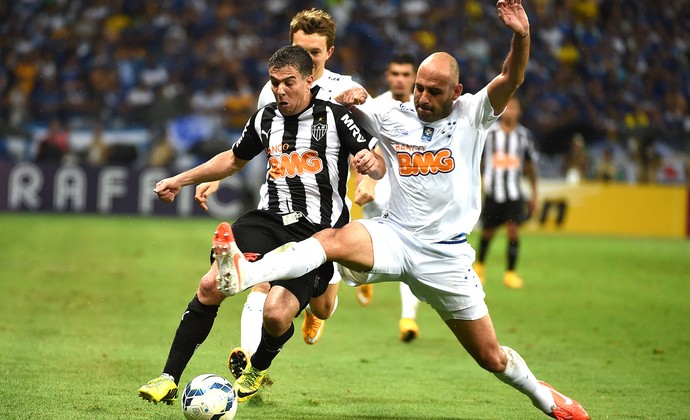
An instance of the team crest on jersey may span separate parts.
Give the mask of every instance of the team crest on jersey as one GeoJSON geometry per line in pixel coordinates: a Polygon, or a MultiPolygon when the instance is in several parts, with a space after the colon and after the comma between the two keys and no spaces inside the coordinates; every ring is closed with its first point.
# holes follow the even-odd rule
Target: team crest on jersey
{"type": "Polygon", "coordinates": [[[423,127],[423,132],[421,137],[421,141],[424,142],[430,142],[433,136],[434,130],[434,128],[427,126],[423,127]]]}
{"type": "Polygon", "coordinates": [[[327,131],[327,125],[322,123],[319,123],[311,126],[311,133],[313,138],[318,141],[320,140],[326,135],[327,131]]]}

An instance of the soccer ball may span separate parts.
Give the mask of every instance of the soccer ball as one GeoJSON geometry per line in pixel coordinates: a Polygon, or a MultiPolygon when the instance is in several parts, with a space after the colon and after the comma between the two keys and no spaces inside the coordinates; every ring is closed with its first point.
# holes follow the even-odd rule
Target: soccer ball
{"type": "Polygon", "coordinates": [[[189,382],[185,388],[181,400],[182,409],[186,419],[193,420],[229,420],[233,419],[236,413],[238,404],[235,392],[231,383],[226,379],[214,374],[205,374],[196,377],[189,382]]]}

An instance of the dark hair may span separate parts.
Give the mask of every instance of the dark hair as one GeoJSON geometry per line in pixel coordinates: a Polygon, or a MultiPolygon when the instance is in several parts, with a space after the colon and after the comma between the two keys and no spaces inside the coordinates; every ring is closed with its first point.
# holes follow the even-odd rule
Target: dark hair
{"type": "Polygon", "coordinates": [[[411,64],[415,72],[417,68],[417,61],[415,56],[410,53],[396,53],[389,61],[389,66],[391,63],[400,64],[411,64]]]}
{"type": "Polygon", "coordinates": [[[313,68],[313,62],[311,57],[307,51],[301,47],[297,46],[285,46],[275,52],[268,62],[268,69],[277,68],[292,67],[296,69],[303,78],[305,78],[312,74],[313,68]]]}

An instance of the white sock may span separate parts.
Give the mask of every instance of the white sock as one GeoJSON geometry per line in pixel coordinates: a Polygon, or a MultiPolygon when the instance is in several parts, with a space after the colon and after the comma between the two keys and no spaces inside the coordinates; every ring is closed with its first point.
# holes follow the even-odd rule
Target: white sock
{"type": "Polygon", "coordinates": [[[296,243],[290,243],[275,249],[264,255],[262,259],[250,263],[248,262],[243,265],[243,287],[245,290],[258,284],[276,280],[293,279],[301,276],[315,269],[326,262],[326,255],[323,248],[316,238],[309,238],[296,243]]]}
{"type": "Polygon", "coordinates": [[[263,308],[267,297],[267,293],[251,291],[247,296],[241,315],[241,336],[240,345],[251,354],[255,353],[261,340],[263,317],[263,308]]]}
{"type": "Polygon", "coordinates": [[[401,301],[402,307],[401,318],[409,318],[416,319],[417,312],[420,301],[417,298],[411,291],[409,287],[406,283],[400,282],[400,291],[401,301]]]}
{"type": "Polygon", "coordinates": [[[555,404],[552,394],[547,388],[541,386],[520,355],[514,350],[506,346],[501,346],[507,357],[507,366],[504,372],[494,374],[497,378],[526,395],[530,398],[534,406],[538,408],[547,414],[551,413],[555,404]]]}

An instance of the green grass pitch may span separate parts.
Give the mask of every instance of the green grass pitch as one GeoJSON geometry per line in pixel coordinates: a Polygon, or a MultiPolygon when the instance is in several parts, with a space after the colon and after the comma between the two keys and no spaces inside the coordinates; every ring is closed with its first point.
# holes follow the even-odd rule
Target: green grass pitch
{"type": "MultiPolygon", "coordinates": [[[[195,219],[0,214],[0,419],[183,419],[180,406],[155,405],[138,399],[137,387],[161,372],[177,324],[207,266],[211,235],[217,220],[195,219]]],[[[487,299],[500,342],[519,350],[536,375],[581,402],[595,419],[651,419],[690,418],[690,242],[683,240],[569,236],[552,234],[524,234],[522,239],[519,272],[527,281],[525,290],[508,290],[500,284],[506,245],[502,235],[493,242],[488,267],[487,299]]],[[[339,309],[328,322],[322,340],[314,346],[305,345],[300,334],[301,318],[296,321],[297,332],[270,369],[275,384],[238,410],[237,419],[546,419],[525,397],[482,370],[466,355],[434,312],[423,303],[419,310],[420,339],[408,345],[399,341],[397,326],[400,309],[397,283],[375,285],[374,301],[364,309],[355,302],[354,289],[341,284],[339,309]]],[[[219,312],[213,331],[187,367],[181,385],[203,372],[230,376],[225,366],[228,350],[239,343],[239,321],[244,295],[226,300],[219,312]]]]}

